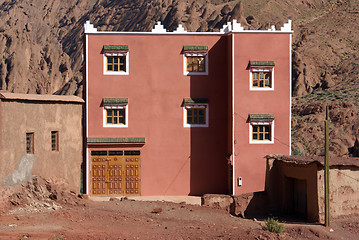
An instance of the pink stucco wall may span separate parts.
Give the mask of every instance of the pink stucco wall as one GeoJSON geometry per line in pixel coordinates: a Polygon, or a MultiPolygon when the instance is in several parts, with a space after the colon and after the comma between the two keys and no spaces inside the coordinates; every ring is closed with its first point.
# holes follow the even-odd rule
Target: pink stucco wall
{"type": "Polygon", "coordinates": [[[290,86],[291,82],[290,71],[290,34],[247,33],[234,34],[234,142],[235,180],[239,177],[242,177],[243,185],[238,187],[236,180],[235,189],[235,194],[240,194],[244,193],[264,190],[266,162],[265,156],[268,154],[290,154],[290,86]],[[248,121],[249,114],[274,114],[275,118],[274,123],[274,144],[250,144],[249,139],[249,129],[250,125],[248,121]],[[248,65],[250,61],[274,61],[275,65],[274,70],[274,91],[250,91],[250,77],[248,65]]]}
{"type": "MultiPolygon", "coordinates": [[[[146,137],[146,143],[142,146],[132,146],[131,148],[141,150],[141,195],[198,195],[206,193],[227,193],[227,141],[227,120],[228,116],[227,107],[227,41],[225,36],[217,35],[147,35],[135,34],[93,35],[89,34],[88,39],[88,137],[146,137]],[[101,52],[104,45],[129,45],[129,75],[117,76],[103,75],[103,58],[101,52]],[[194,45],[209,46],[209,74],[205,76],[184,76],[183,71],[183,57],[182,50],[185,45],[194,45]],[[129,115],[128,120],[128,128],[103,128],[102,111],[101,103],[103,98],[128,98],[129,115]],[[183,110],[182,106],[183,98],[209,98],[209,128],[183,128],[183,110]]],[[[130,149],[126,146],[121,146],[107,145],[115,149],[130,149]]]]}
{"type": "MultiPolygon", "coordinates": [[[[98,145],[96,149],[124,150],[131,149],[141,150],[141,195],[200,195],[206,193],[231,193],[238,194],[264,190],[266,162],[265,155],[270,154],[290,154],[290,33],[276,33],[242,32],[226,34],[137,34],[118,33],[114,34],[88,34],[88,58],[87,67],[88,103],[87,119],[88,137],[145,137],[146,143],[142,145],[98,145]],[[128,128],[103,128],[103,119],[101,102],[103,98],[129,98],[128,128]],[[103,45],[129,45],[129,75],[103,75],[103,45]],[[183,128],[183,98],[207,98],[209,102],[209,128],[183,128]],[[183,72],[183,46],[208,46],[209,74],[202,76],[186,76],[183,72]],[[274,61],[274,91],[250,91],[248,61],[274,61]],[[274,144],[250,144],[248,114],[274,114],[274,144]],[[234,163],[234,177],[229,174],[228,159],[234,163]],[[243,177],[243,186],[237,186],[237,177],[243,177]],[[235,186],[230,187],[232,181],[235,186]]],[[[88,152],[96,148],[89,145],[88,152]]]]}

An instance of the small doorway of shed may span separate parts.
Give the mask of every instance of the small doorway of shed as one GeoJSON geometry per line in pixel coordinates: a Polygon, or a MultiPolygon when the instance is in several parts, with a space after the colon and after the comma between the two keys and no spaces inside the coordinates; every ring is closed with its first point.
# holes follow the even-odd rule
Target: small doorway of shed
{"type": "Polygon", "coordinates": [[[306,180],[299,179],[287,177],[285,177],[285,185],[284,210],[286,214],[289,214],[294,216],[297,217],[305,219],[307,218],[307,184],[306,180]]]}

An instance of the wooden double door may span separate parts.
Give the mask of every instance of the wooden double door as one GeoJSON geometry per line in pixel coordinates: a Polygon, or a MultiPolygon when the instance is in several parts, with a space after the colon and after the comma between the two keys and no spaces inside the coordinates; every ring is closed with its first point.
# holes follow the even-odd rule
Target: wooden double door
{"type": "Polygon", "coordinates": [[[99,195],[103,196],[108,195],[140,195],[140,151],[132,151],[91,151],[91,177],[92,195],[99,195]]]}

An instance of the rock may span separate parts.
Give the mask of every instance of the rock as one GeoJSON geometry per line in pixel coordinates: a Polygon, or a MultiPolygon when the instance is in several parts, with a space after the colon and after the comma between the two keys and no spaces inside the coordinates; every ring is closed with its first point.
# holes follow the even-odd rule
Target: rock
{"type": "Polygon", "coordinates": [[[226,15],[231,12],[232,9],[231,8],[228,4],[226,5],[221,9],[221,13],[222,15],[226,15]]]}
{"type": "Polygon", "coordinates": [[[228,195],[212,194],[206,194],[202,196],[201,200],[201,204],[202,206],[206,206],[214,208],[226,210],[226,211],[230,212],[232,207],[233,202],[233,198],[232,197],[228,195]]]}
{"type": "Polygon", "coordinates": [[[121,200],[115,197],[112,197],[108,200],[111,201],[121,201],[121,200]]]}
{"type": "Polygon", "coordinates": [[[266,193],[264,192],[256,192],[254,193],[250,193],[233,196],[233,198],[234,202],[231,214],[237,216],[249,218],[258,214],[260,214],[265,215],[265,214],[270,212],[270,208],[268,198],[266,193]]]}

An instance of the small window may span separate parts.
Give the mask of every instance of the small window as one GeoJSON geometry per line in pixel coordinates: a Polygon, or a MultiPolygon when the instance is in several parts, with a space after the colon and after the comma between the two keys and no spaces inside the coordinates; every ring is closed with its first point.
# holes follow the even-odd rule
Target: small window
{"type": "Polygon", "coordinates": [[[187,124],[206,124],[206,108],[202,108],[194,106],[195,107],[188,107],[187,110],[187,124]]]}
{"type": "Polygon", "coordinates": [[[91,151],[91,156],[107,156],[108,152],[107,154],[107,151],[91,151]]]}
{"type": "Polygon", "coordinates": [[[105,105],[103,108],[103,112],[104,122],[103,126],[106,127],[127,127],[128,125],[128,105],[126,104],[112,104],[110,105],[105,105]]]}
{"type": "Polygon", "coordinates": [[[34,152],[34,133],[26,133],[26,152],[29,154],[33,154],[34,152]]]}
{"type": "Polygon", "coordinates": [[[108,56],[106,57],[107,61],[107,72],[126,72],[126,57],[124,56],[108,56]]]}
{"type": "Polygon", "coordinates": [[[208,47],[206,46],[184,46],[183,50],[184,54],[184,60],[183,58],[184,66],[184,74],[187,75],[208,75],[208,47]]]}
{"type": "Polygon", "coordinates": [[[125,117],[125,110],[124,108],[121,108],[117,109],[106,109],[106,124],[115,124],[113,125],[122,124],[126,124],[125,117]]]}
{"type": "Polygon", "coordinates": [[[184,127],[208,127],[209,118],[208,120],[209,112],[209,107],[208,103],[203,103],[209,101],[205,99],[184,99],[184,127]]]}
{"type": "Polygon", "coordinates": [[[205,57],[203,56],[188,56],[186,57],[187,61],[187,72],[204,72],[206,71],[205,62],[205,57]]]}
{"type": "Polygon", "coordinates": [[[104,65],[104,75],[128,75],[129,73],[129,49],[127,45],[105,45],[103,49],[104,65]]]}
{"type": "Polygon", "coordinates": [[[250,61],[250,90],[274,90],[274,62],[272,61],[250,61]]]}
{"type": "Polygon", "coordinates": [[[249,133],[250,137],[250,143],[254,144],[255,143],[274,143],[274,115],[272,114],[250,114],[249,117],[250,129],[249,133]]]}
{"type": "Polygon", "coordinates": [[[51,134],[51,145],[52,151],[59,151],[59,135],[58,131],[52,131],[51,134]]]}
{"type": "Polygon", "coordinates": [[[252,140],[259,141],[271,141],[271,126],[269,125],[252,125],[252,140]]]}
{"type": "Polygon", "coordinates": [[[253,71],[252,74],[252,88],[272,88],[272,76],[271,72],[257,71],[253,71]]]}

